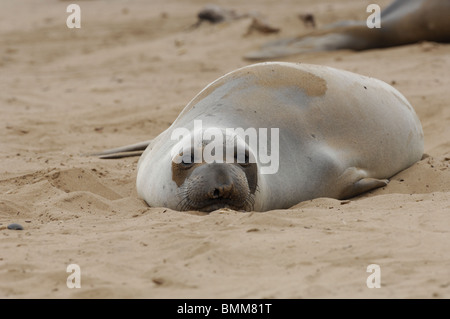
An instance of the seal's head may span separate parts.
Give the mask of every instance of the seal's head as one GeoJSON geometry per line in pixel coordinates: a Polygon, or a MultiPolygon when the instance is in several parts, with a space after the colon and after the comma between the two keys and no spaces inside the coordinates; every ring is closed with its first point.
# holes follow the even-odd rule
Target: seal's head
{"type": "Polygon", "coordinates": [[[179,201],[177,208],[182,211],[191,210],[210,212],[222,208],[227,208],[246,211],[253,210],[258,179],[257,164],[253,153],[243,139],[236,135],[228,135],[219,129],[214,129],[211,135],[211,130],[207,133],[201,131],[185,137],[179,141],[172,150],[172,162],[171,167],[172,179],[178,187],[177,196],[179,201]]]}

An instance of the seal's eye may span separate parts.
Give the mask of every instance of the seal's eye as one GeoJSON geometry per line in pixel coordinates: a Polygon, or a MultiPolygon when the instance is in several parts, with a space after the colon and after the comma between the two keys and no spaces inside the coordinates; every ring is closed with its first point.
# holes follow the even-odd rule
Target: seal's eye
{"type": "Polygon", "coordinates": [[[194,154],[186,154],[182,156],[181,164],[185,167],[187,168],[191,167],[194,163],[195,157],[194,159],[194,154]]]}
{"type": "Polygon", "coordinates": [[[235,152],[235,159],[236,163],[237,163],[242,166],[248,166],[250,162],[249,154],[247,150],[246,149],[245,154],[240,155],[239,156],[237,152],[235,152]],[[242,156],[243,155],[245,156],[242,156]]]}

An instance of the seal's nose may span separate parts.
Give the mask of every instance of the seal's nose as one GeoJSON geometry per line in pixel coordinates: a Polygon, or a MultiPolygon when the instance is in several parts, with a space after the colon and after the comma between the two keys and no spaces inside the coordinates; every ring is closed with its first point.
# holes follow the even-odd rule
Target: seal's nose
{"type": "Polygon", "coordinates": [[[218,199],[222,198],[226,199],[231,197],[233,188],[233,186],[231,182],[230,184],[218,187],[216,187],[209,192],[208,194],[209,198],[214,199],[218,199]]]}
{"type": "Polygon", "coordinates": [[[197,188],[197,191],[210,200],[228,200],[233,198],[236,193],[235,184],[233,178],[233,165],[230,165],[222,163],[213,163],[197,166],[190,177],[194,180],[198,175],[202,181],[201,186],[197,188]]]}

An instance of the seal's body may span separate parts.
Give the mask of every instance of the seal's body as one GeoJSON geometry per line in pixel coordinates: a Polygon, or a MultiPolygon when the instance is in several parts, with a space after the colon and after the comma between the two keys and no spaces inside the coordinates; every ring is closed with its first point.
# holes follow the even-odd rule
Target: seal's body
{"type": "Polygon", "coordinates": [[[225,207],[240,210],[264,211],[290,207],[302,201],[319,197],[348,198],[387,184],[387,179],[421,159],[423,152],[423,134],[420,122],[408,101],[394,88],[382,81],[353,73],[324,66],[275,62],[251,65],[229,73],[207,86],[189,103],[170,127],[151,142],[141,157],[138,165],[137,182],[138,194],[151,206],[162,206],[180,210],[197,210],[210,211],[225,207]],[[202,133],[209,129],[225,132],[227,128],[257,129],[277,129],[279,134],[276,141],[273,134],[268,134],[266,143],[257,147],[266,147],[267,154],[278,155],[275,170],[265,170],[267,163],[262,161],[259,151],[244,138],[224,134],[225,139],[234,139],[241,149],[245,150],[245,160],[241,163],[207,163],[203,162],[191,163],[179,150],[205,149],[207,144],[202,133]],[[178,128],[191,132],[194,138],[174,139],[174,133],[178,128]],[[202,129],[195,129],[194,121],[201,121],[202,129]],[[198,136],[197,143],[190,144],[198,136]]]}

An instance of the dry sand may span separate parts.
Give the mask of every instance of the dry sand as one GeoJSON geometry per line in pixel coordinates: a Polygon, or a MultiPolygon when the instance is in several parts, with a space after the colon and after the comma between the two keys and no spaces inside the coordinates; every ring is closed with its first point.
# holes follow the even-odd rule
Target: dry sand
{"type": "Polygon", "coordinates": [[[332,0],[280,1],[270,0],[242,4],[242,0],[215,2],[242,12],[257,10],[282,31],[278,35],[254,34],[244,36],[251,21],[247,19],[218,25],[203,24],[195,30],[187,30],[196,20],[196,14],[207,2],[198,0],[184,1],[80,1],[82,29],[66,28],[67,1],[3,0],[0,5],[0,133],[0,298],[450,298],[450,104],[450,45],[426,43],[362,52],[344,51],[304,55],[281,59],[285,61],[323,64],[378,78],[392,84],[404,94],[415,108],[424,127],[426,158],[394,177],[388,186],[346,202],[323,198],[302,203],[290,209],[263,213],[215,212],[208,215],[148,207],[136,196],[135,183],[137,158],[104,161],[81,154],[152,138],[167,128],[190,99],[209,83],[225,73],[248,64],[241,57],[267,40],[308,32],[296,15],[312,11],[319,26],[341,19],[367,19],[366,6],[372,1],[332,0]],[[73,263],[81,267],[81,289],[68,289],[66,267],[73,263]],[[381,266],[381,289],[369,289],[366,285],[370,263],[381,266]],[[14,222],[24,225],[23,231],[8,230],[7,225],[14,222]]]}

